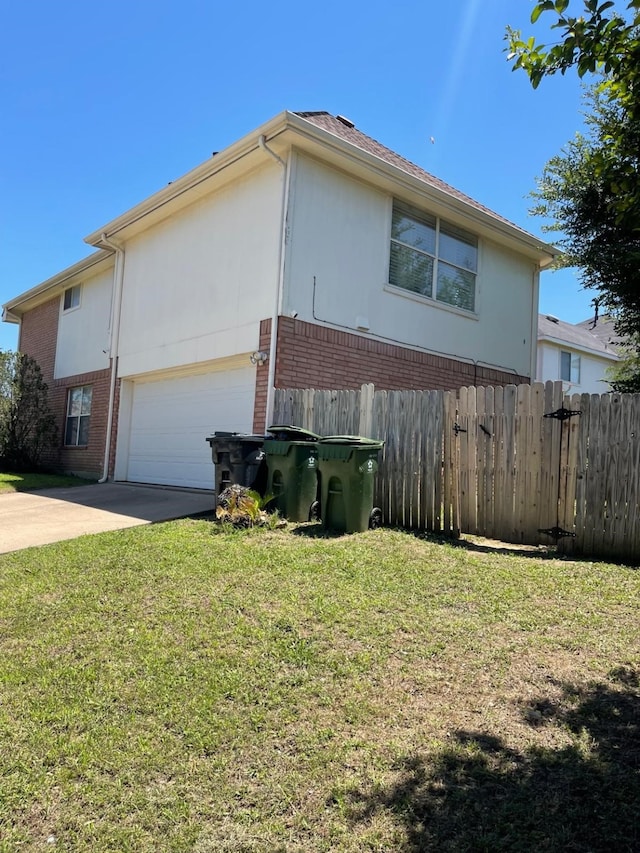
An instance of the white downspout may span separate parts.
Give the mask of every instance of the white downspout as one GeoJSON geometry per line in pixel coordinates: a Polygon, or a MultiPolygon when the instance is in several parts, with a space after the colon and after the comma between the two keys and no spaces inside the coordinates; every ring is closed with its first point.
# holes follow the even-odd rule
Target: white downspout
{"type": "Polygon", "coordinates": [[[97,483],[106,483],[109,473],[109,465],[115,398],[121,310],[124,269],[124,249],[117,244],[110,241],[103,232],[100,239],[100,243],[115,251],[116,259],[114,274],[114,291],[112,307],[110,344],[111,371],[108,408],[107,426],[103,467],[103,475],[97,483]]]}
{"type": "Polygon", "coordinates": [[[267,393],[264,431],[267,431],[273,411],[275,388],[276,354],[278,330],[278,319],[282,309],[287,230],[289,191],[291,168],[290,170],[291,156],[286,162],[267,146],[265,136],[261,135],[258,140],[259,146],[267,153],[274,158],[284,170],[283,190],[281,208],[282,229],[278,260],[278,279],[276,296],[271,324],[271,331],[268,364],[267,393]]]}

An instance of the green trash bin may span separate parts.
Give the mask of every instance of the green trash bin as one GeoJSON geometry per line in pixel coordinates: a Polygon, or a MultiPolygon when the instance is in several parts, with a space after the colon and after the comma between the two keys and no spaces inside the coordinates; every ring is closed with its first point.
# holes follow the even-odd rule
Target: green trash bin
{"type": "Polygon", "coordinates": [[[321,518],[326,529],[351,533],[365,531],[370,527],[378,527],[381,522],[381,510],[373,505],[374,476],[378,469],[379,453],[385,442],[354,436],[329,436],[318,441],[318,462],[321,497],[321,518]]]}
{"type": "Polygon", "coordinates": [[[317,466],[317,443],[320,437],[314,433],[292,426],[273,425],[269,429],[270,437],[265,438],[264,445],[267,468],[267,483],[266,494],[275,497],[269,506],[277,509],[281,515],[291,521],[304,522],[317,518],[319,514],[317,466]]]}

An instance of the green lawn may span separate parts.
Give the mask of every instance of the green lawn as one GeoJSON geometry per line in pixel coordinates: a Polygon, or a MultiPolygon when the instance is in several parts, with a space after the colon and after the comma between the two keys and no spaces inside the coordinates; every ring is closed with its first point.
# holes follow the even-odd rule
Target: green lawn
{"type": "Polygon", "coordinates": [[[308,535],[313,528],[222,532],[208,520],[185,520],[94,536],[0,557],[0,851],[121,851],[264,852],[373,851],[636,851],[640,849],[639,632],[640,571],[623,566],[500,553],[425,540],[387,529],[330,539],[308,535]]]}
{"type": "Polygon", "coordinates": [[[21,491],[30,491],[42,489],[85,485],[96,481],[73,476],[37,473],[25,473],[21,474],[15,473],[0,472],[0,494],[21,491]]]}

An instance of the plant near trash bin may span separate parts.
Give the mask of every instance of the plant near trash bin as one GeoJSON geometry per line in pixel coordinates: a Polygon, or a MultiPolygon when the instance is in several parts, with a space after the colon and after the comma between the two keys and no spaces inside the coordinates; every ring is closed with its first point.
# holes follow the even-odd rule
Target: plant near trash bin
{"type": "Polygon", "coordinates": [[[235,527],[274,526],[273,522],[274,516],[267,513],[265,508],[275,497],[271,495],[262,496],[257,492],[245,487],[233,484],[226,488],[219,496],[216,511],[216,516],[219,521],[229,523],[235,527]]]}

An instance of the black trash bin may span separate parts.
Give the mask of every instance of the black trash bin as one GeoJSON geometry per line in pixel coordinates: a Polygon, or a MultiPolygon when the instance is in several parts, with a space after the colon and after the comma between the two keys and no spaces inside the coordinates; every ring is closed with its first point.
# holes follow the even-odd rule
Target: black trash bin
{"type": "Polygon", "coordinates": [[[263,496],[266,484],[266,468],[264,460],[265,456],[263,448],[265,436],[230,432],[217,431],[205,440],[210,444],[212,455],[212,460],[215,467],[215,486],[216,498],[226,488],[230,485],[239,485],[254,489],[263,496]]]}
{"type": "Polygon", "coordinates": [[[265,438],[264,447],[267,469],[267,493],[275,499],[268,505],[277,509],[283,517],[291,521],[304,522],[319,516],[317,464],[317,443],[321,436],[296,426],[275,425],[268,428],[270,435],[265,438]]]}

